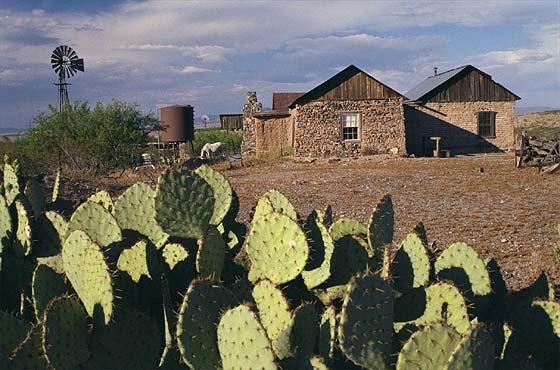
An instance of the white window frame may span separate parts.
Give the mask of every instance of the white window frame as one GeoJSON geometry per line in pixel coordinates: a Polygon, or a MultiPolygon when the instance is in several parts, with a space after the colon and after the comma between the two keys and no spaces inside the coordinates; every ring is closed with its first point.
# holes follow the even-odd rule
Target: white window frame
{"type": "Polygon", "coordinates": [[[361,114],[358,112],[340,112],[341,135],[342,141],[347,142],[359,142],[361,139],[361,114]],[[345,138],[344,131],[345,128],[351,128],[356,126],[357,130],[357,138],[345,138]],[[351,122],[350,125],[347,125],[346,117],[351,117],[355,119],[355,122],[351,122]]]}

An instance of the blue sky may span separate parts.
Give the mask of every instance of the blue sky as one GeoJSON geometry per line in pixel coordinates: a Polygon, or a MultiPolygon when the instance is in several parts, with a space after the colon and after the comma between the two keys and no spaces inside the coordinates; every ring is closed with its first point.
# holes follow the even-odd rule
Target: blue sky
{"type": "Polygon", "coordinates": [[[363,1],[353,2],[285,1],[228,1],[222,2],[154,1],[148,2],[110,1],[0,0],[0,129],[28,127],[34,115],[56,102],[55,75],[49,65],[51,51],[59,44],[69,44],[85,59],[86,71],[71,79],[70,100],[107,101],[116,98],[139,103],[145,112],[169,104],[192,104],[197,115],[240,112],[247,90],[255,90],[264,106],[271,106],[271,92],[307,91],[350,64],[354,64],[403,94],[431,73],[435,65],[440,71],[471,63],[523,98],[518,105],[560,107],[560,1],[363,1]]]}

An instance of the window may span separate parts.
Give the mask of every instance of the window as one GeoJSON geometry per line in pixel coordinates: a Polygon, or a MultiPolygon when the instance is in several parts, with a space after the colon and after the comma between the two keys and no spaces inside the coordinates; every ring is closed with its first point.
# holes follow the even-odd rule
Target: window
{"type": "Polygon", "coordinates": [[[484,111],[486,112],[478,112],[478,135],[482,137],[495,137],[495,124],[496,112],[484,111]]]}
{"type": "Polygon", "coordinates": [[[359,140],[359,135],[360,117],[359,113],[344,113],[341,115],[342,121],[342,132],[343,140],[359,140]]]}

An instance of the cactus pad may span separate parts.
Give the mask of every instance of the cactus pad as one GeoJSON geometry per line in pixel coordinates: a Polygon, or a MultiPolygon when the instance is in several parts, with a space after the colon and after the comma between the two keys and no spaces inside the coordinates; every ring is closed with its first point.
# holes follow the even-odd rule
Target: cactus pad
{"type": "Polygon", "coordinates": [[[38,322],[42,321],[44,311],[48,304],[52,299],[65,293],[68,287],[65,281],[64,275],[57,272],[50,267],[44,264],[39,264],[33,273],[32,286],[32,295],[34,311],[38,322]]]}
{"type": "Polygon", "coordinates": [[[385,246],[391,244],[393,240],[394,230],[394,213],[391,195],[385,195],[373,211],[368,226],[368,241],[370,248],[374,251],[374,255],[375,271],[382,266],[385,246]]]}
{"type": "Polygon", "coordinates": [[[0,355],[2,354],[7,358],[17,346],[25,339],[30,328],[30,325],[26,321],[18,319],[11,314],[6,312],[0,311],[0,355]]]}
{"type": "Polygon", "coordinates": [[[70,233],[76,230],[81,230],[87,233],[93,241],[102,246],[107,247],[111,244],[122,240],[121,230],[115,218],[100,204],[92,202],[83,202],[74,212],[69,222],[68,231],[70,233]]]}
{"type": "Polygon", "coordinates": [[[110,322],[113,311],[113,302],[114,298],[111,273],[100,247],[88,237],[86,233],[80,230],[71,233],[65,241],[62,251],[62,257],[65,271],[67,276],[87,311],[89,315],[93,317],[96,322],[103,321],[106,325],[110,322]],[[103,315],[103,317],[96,316],[103,315]]]}
{"type": "Polygon", "coordinates": [[[462,370],[466,369],[475,370],[486,370],[494,368],[494,345],[491,336],[483,325],[477,325],[463,338],[451,355],[444,370],[462,370]]]}
{"type": "Polygon", "coordinates": [[[184,360],[192,369],[217,369],[221,367],[221,361],[217,345],[216,327],[223,311],[236,305],[237,301],[233,294],[226,288],[209,280],[198,280],[191,283],[182,303],[177,324],[177,338],[179,349],[184,360]]]}
{"type": "Polygon", "coordinates": [[[219,225],[222,221],[232,206],[233,195],[233,191],[229,182],[222,174],[211,167],[207,165],[202,165],[195,170],[195,173],[207,182],[212,187],[213,193],[215,199],[213,212],[210,221],[210,225],[219,225]]]}
{"type": "Polygon", "coordinates": [[[396,370],[413,370],[436,369],[441,369],[446,365],[448,360],[462,338],[453,328],[440,324],[434,324],[414,333],[401,349],[396,366],[396,370]]]}
{"type": "Polygon", "coordinates": [[[33,177],[29,179],[24,190],[24,193],[29,202],[35,218],[39,217],[45,210],[45,201],[42,189],[40,184],[37,179],[33,177]]]}
{"type": "Polygon", "coordinates": [[[189,255],[187,250],[180,244],[176,243],[168,243],[163,247],[162,254],[163,258],[171,270],[179,263],[187,259],[189,255]]]}
{"type": "Polygon", "coordinates": [[[122,229],[133,230],[147,237],[160,249],[169,237],[155,220],[155,212],[153,200],[155,196],[155,192],[148,184],[142,183],[136,183],[127,189],[115,202],[113,210],[113,214],[122,229]]]}
{"type": "Polygon", "coordinates": [[[318,339],[318,351],[319,355],[325,358],[333,358],[335,349],[337,348],[336,337],[337,320],[336,319],[336,308],[333,306],[328,306],[323,313],[321,317],[319,328],[318,339]]]}
{"type": "Polygon", "coordinates": [[[395,288],[403,293],[414,288],[425,286],[429,283],[431,269],[429,253],[426,247],[420,238],[414,233],[410,233],[403,241],[397,251],[395,257],[390,266],[390,274],[395,282],[395,288]]]}
{"type": "Polygon", "coordinates": [[[293,220],[297,220],[297,214],[293,206],[290,202],[285,195],[276,190],[270,190],[263,196],[269,199],[274,211],[285,215],[289,217],[293,220]]]}
{"type": "Polygon", "coordinates": [[[276,287],[268,280],[261,280],[253,289],[252,295],[257,306],[260,320],[271,342],[274,351],[279,359],[282,359],[290,356],[290,335],[292,327],[292,314],[288,303],[281,290],[276,287]]]}
{"type": "Polygon", "coordinates": [[[41,236],[39,237],[34,246],[33,254],[37,256],[51,256],[59,253],[65,240],[68,229],[68,222],[59,214],[53,211],[47,211],[36,220],[35,227],[36,234],[41,236]]]}
{"type": "Polygon", "coordinates": [[[229,310],[221,317],[217,331],[219,352],[221,357],[224,370],[237,370],[241,369],[254,370],[276,370],[278,368],[274,361],[274,356],[268,339],[263,328],[250,308],[244,305],[241,305],[237,307],[229,310]]]}
{"type": "Polygon", "coordinates": [[[436,283],[424,289],[410,291],[406,293],[398,299],[395,312],[398,319],[409,318],[419,315],[416,319],[403,322],[394,323],[397,330],[408,324],[413,324],[420,327],[429,324],[441,322],[445,322],[456,330],[460,334],[467,334],[470,330],[471,326],[465,301],[459,290],[453,285],[446,283],[436,283]],[[422,311],[423,307],[423,312],[415,314],[414,311],[418,310],[422,311]]]}
{"type": "Polygon", "coordinates": [[[313,353],[318,334],[319,326],[319,317],[312,303],[304,303],[294,310],[292,327],[290,335],[291,351],[294,357],[308,357],[313,353]]]}
{"type": "Polygon", "coordinates": [[[219,279],[221,275],[224,264],[226,246],[223,238],[216,228],[215,226],[210,226],[204,237],[198,240],[198,249],[196,259],[196,268],[200,275],[206,277],[211,277],[215,279],[219,279]]]}
{"type": "Polygon", "coordinates": [[[42,329],[41,325],[37,325],[31,328],[30,328],[24,340],[16,348],[13,352],[10,359],[11,360],[10,367],[12,369],[48,369],[49,365],[44,354],[42,346],[42,329]]]}
{"type": "Polygon", "coordinates": [[[20,186],[18,177],[19,167],[19,163],[15,159],[11,164],[6,156],[4,159],[3,181],[4,189],[4,194],[7,204],[11,205],[20,193],[20,186]]]}
{"type": "Polygon", "coordinates": [[[150,317],[135,311],[129,309],[121,311],[114,321],[108,328],[98,332],[94,332],[91,343],[91,348],[92,356],[85,367],[91,369],[156,369],[158,365],[160,357],[160,332],[157,325],[150,317]]]}
{"type": "Polygon", "coordinates": [[[100,190],[88,198],[87,201],[99,204],[105,208],[108,211],[112,213],[114,208],[114,204],[112,199],[110,195],[107,191],[103,190],[100,190]]]}
{"type": "Polygon", "coordinates": [[[12,246],[12,230],[13,232],[12,217],[8,205],[3,195],[0,194],[0,262],[3,251],[12,246]]]}
{"type": "Polygon", "coordinates": [[[198,238],[203,236],[208,226],[213,213],[215,201],[212,188],[206,181],[196,174],[190,171],[184,170],[179,171],[168,169],[160,176],[154,201],[155,209],[155,216],[156,220],[165,232],[173,236],[189,238],[198,238]]]}
{"type": "Polygon", "coordinates": [[[331,260],[331,275],[326,284],[329,286],[347,284],[350,279],[355,275],[364,271],[367,267],[371,251],[364,238],[367,234],[365,227],[353,220],[340,219],[330,227],[329,232],[335,244],[335,248],[331,260]],[[347,225],[354,227],[345,227],[347,225]]]}
{"type": "Polygon", "coordinates": [[[75,369],[81,364],[87,361],[90,355],[88,347],[88,325],[86,313],[79,302],[68,297],[62,297],[54,299],[50,302],[45,311],[43,327],[43,350],[49,363],[56,369],[75,369]]]}
{"type": "Polygon", "coordinates": [[[531,304],[534,308],[539,307],[544,311],[549,318],[553,330],[555,335],[560,338],[560,303],[552,301],[535,301],[531,304]]]}
{"type": "Polygon", "coordinates": [[[281,284],[292,280],[298,276],[303,270],[307,262],[309,250],[305,234],[297,223],[292,219],[287,216],[280,214],[274,213],[257,218],[253,220],[249,234],[246,241],[247,245],[247,252],[252,264],[257,267],[258,271],[275,284],[281,284]]]}
{"type": "Polygon", "coordinates": [[[347,358],[356,364],[369,369],[386,369],[392,344],[393,329],[392,325],[393,319],[393,292],[388,283],[379,276],[367,274],[353,278],[349,284],[340,315],[340,322],[338,328],[338,337],[340,348],[347,358]]]}
{"type": "Polygon", "coordinates": [[[121,271],[126,272],[134,282],[138,283],[143,275],[144,276],[149,279],[153,279],[151,272],[151,267],[156,259],[155,252],[150,244],[144,240],[140,240],[130,248],[122,250],[117,262],[117,268],[121,271]]]}
{"type": "Polygon", "coordinates": [[[17,222],[16,237],[14,245],[14,254],[18,257],[22,257],[26,256],[30,254],[32,249],[32,243],[33,239],[31,223],[31,216],[29,207],[22,200],[18,199],[19,200],[15,200],[15,204],[17,215],[17,222]]]}
{"type": "Polygon", "coordinates": [[[366,227],[356,220],[347,218],[342,218],[333,223],[329,229],[329,231],[333,240],[338,240],[345,236],[355,236],[361,239],[366,239],[368,235],[368,231],[366,227]]]}
{"type": "Polygon", "coordinates": [[[311,238],[310,245],[312,255],[310,258],[312,264],[314,259],[319,259],[320,265],[311,269],[302,272],[302,277],[307,288],[312,289],[327,281],[330,276],[331,260],[335,248],[334,243],[325,225],[317,218],[313,217],[308,219],[306,223],[306,229],[309,233],[311,238]]]}
{"type": "Polygon", "coordinates": [[[447,248],[437,259],[435,263],[435,271],[439,277],[454,281],[461,290],[463,288],[462,275],[459,271],[464,271],[469,281],[470,289],[466,288],[476,295],[483,296],[491,293],[491,286],[490,277],[484,262],[473,248],[464,243],[454,243],[447,248]]]}

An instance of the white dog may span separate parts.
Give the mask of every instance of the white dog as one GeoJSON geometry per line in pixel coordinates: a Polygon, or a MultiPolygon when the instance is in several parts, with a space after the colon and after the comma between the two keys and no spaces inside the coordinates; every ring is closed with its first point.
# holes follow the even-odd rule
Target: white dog
{"type": "Polygon", "coordinates": [[[211,158],[214,154],[218,153],[222,155],[225,155],[226,151],[226,144],[221,142],[211,143],[206,143],[203,147],[201,151],[200,158],[203,159],[207,159],[211,158]]]}

